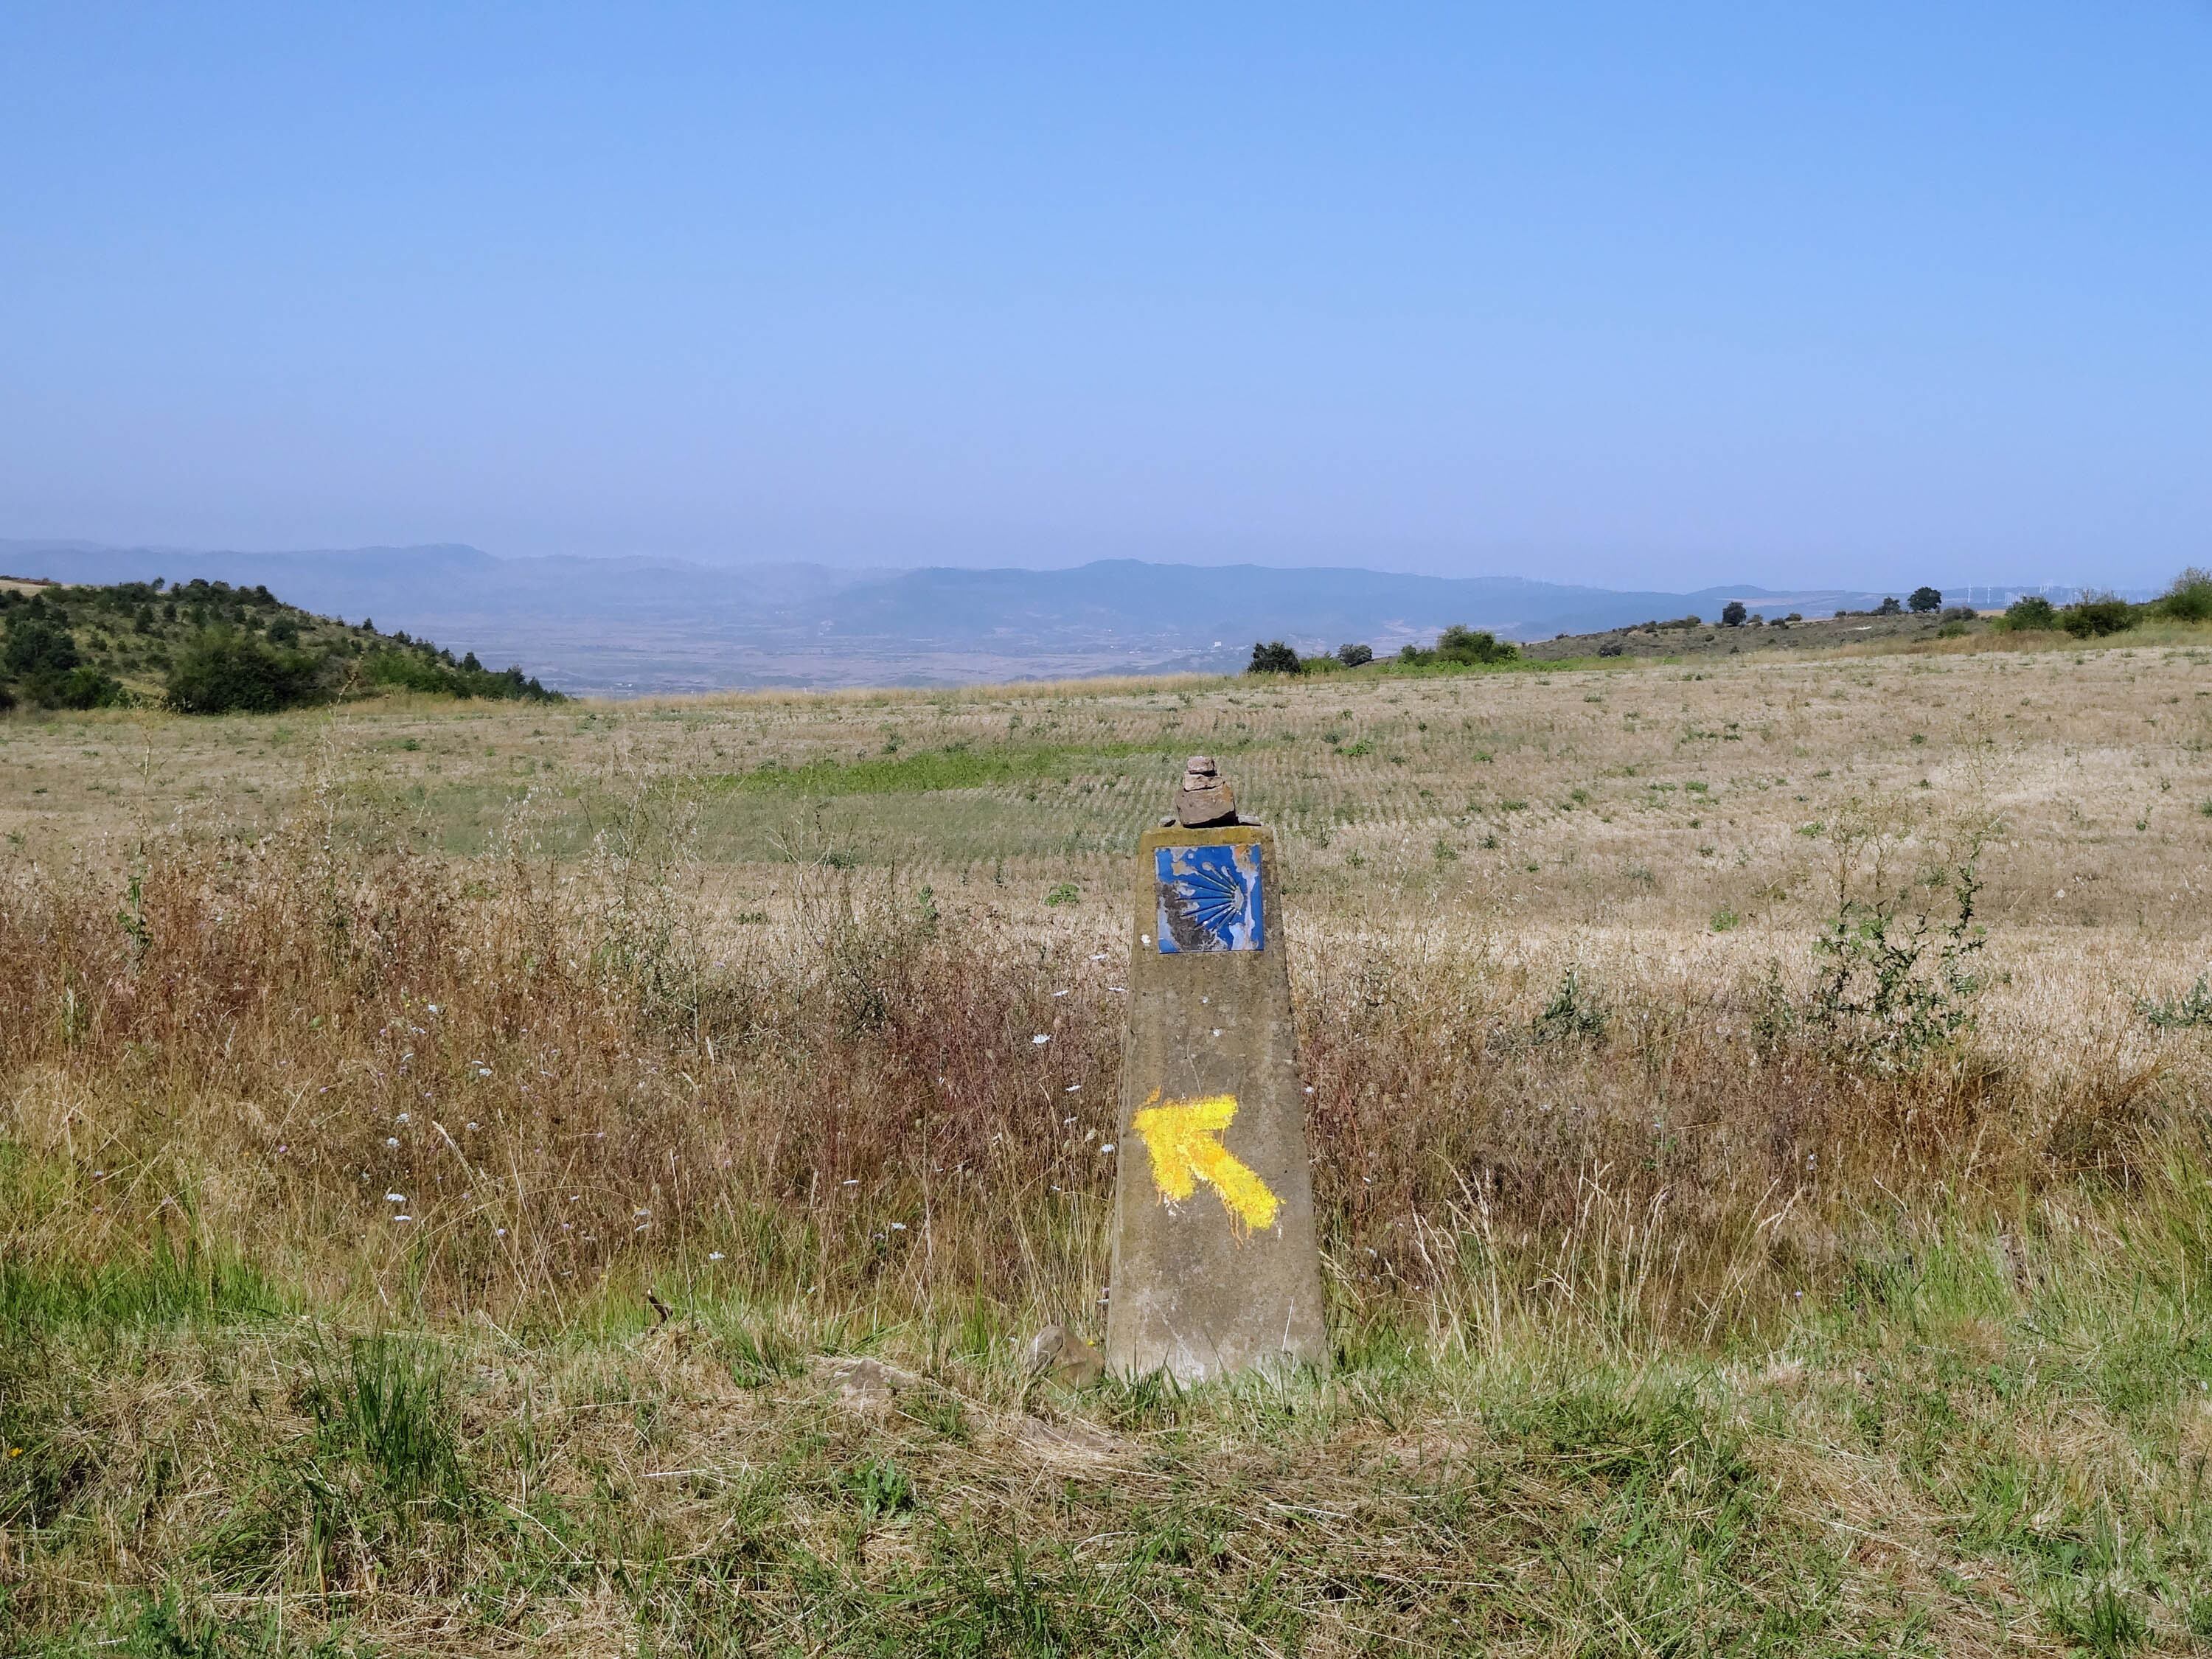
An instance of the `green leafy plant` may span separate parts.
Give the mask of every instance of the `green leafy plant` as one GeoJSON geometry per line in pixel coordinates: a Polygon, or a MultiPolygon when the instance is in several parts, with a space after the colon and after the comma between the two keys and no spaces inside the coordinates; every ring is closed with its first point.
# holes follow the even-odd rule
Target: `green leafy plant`
{"type": "Polygon", "coordinates": [[[1547,1005],[1531,1023],[1531,1038],[1538,1043],[1560,1043],[1576,1041],[1595,1042],[1602,1036],[1611,1020],[1611,1012],[1605,1003],[1583,984],[1578,966],[1570,965],[1547,1005]]]}
{"type": "Polygon", "coordinates": [[[1835,827],[1836,904],[1814,941],[1820,969],[1802,1024],[1820,1034],[1833,1056],[1879,1071],[1910,1070],[1971,1029],[1984,980],[1976,969],[1986,936],[1974,918],[1981,880],[1978,869],[1979,833],[1970,835],[1963,851],[1906,885],[1891,883],[1883,867],[1883,856],[1894,843],[1863,811],[1845,816],[1835,827]]]}
{"type": "Polygon", "coordinates": [[[2163,1030],[2173,1030],[2212,1027],[2212,975],[2200,975],[2188,991],[2169,998],[2138,997],[2133,1005],[2152,1026],[2163,1030]]]}

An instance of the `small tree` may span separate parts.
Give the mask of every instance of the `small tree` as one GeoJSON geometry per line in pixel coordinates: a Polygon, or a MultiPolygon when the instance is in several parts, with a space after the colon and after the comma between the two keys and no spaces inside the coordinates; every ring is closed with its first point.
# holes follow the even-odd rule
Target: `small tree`
{"type": "Polygon", "coordinates": [[[1246,672],[1253,674],[1264,673],[1298,674],[1304,671],[1295,648],[1279,640],[1264,643],[1255,642],[1246,672]]]}
{"type": "Polygon", "coordinates": [[[2030,594],[2020,597],[2012,602],[2004,613],[2006,629],[2017,631],[2053,629],[2059,625],[2057,611],[2045,597],[2030,594]]]}
{"type": "Polygon", "coordinates": [[[1915,614],[1936,613],[1942,608],[1942,593],[1934,586],[1923,585],[1915,589],[1907,601],[1909,610],[1915,614]]]}
{"type": "Polygon", "coordinates": [[[1370,663],[1375,657],[1371,646],[1363,643],[1346,643],[1340,646],[1336,654],[1340,661],[1347,668],[1358,667],[1370,663]]]}
{"type": "Polygon", "coordinates": [[[1898,599],[1893,595],[1884,599],[1874,613],[1878,616],[1893,616],[1903,614],[1904,608],[1898,599]]]}
{"type": "Polygon", "coordinates": [[[1721,615],[1722,625],[1732,628],[1743,626],[1748,619],[1749,614],[1747,606],[1741,600],[1731,599],[1723,605],[1721,615]]]}

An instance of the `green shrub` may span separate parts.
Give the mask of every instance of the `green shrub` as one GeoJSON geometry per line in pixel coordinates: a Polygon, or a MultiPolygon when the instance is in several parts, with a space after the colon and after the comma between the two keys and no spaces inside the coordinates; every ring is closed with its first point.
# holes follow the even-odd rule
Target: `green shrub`
{"type": "Polygon", "coordinates": [[[75,710],[125,706],[131,701],[129,694],[117,678],[88,665],[80,665],[62,676],[37,678],[25,682],[25,690],[38,702],[52,708],[75,710]]]}
{"type": "Polygon", "coordinates": [[[1304,672],[1304,666],[1293,647],[1279,640],[1264,643],[1255,642],[1246,672],[1253,674],[1267,673],[1298,674],[1304,672]]]}
{"type": "Polygon", "coordinates": [[[2005,628],[2015,631],[2056,629],[2059,625],[2058,612],[2048,599],[2039,595],[2027,595],[2015,599],[2004,612],[2002,622],[2005,628]]]}
{"type": "Polygon", "coordinates": [[[1497,640],[1492,633],[1455,623],[1445,627],[1432,650],[1415,653],[1410,661],[1471,665],[1487,665],[1516,659],[1520,654],[1517,646],[1497,640]]]}
{"type": "Polygon", "coordinates": [[[362,659],[362,675],[367,683],[456,697],[543,702],[562,702],[562,694],[546,690],[534,677],[526,677],[518,665],[497,672],[482,668],[471,653],[456,665],[423,647],[374,649],[362,659]]]}
{"type": "Polygon", "coordinates": [[[2136,620],[2134,609],[2126,602],[2111,594],[2084,594],[2076,603],[2065,608],[2060,614],[2060,623],[2069,634],[2079,638],[2106,637],[2135,626],[2136,620]]]}
{"type": "Polygon", "coordinates": [[[1372,646],[1364,643],[1346,643],[1340,646],[1336,653],[1338,659],[1347,668],[1361,666],[1372,662],[1374,656],[1372,646]]]}
{"type": "Polygon", "coordinates": [[[204,630],[186,647],[169,672],[166,690],[170,708],[185,714],[216,714],[234,712],[272,712],[325,700],[330,693],[322,680],[320,662],[305,653],[281,648],[226,628],[204,630]]]}
{"type": "Polygon", "coordinates": [[[12,678],[27,681],[46,678],[57,679],[81,665],[82,659],[70,629],[51,617],[42,605],[28,608],[10,624],[4,649],[0,649],[0,667],[12,678]]]}

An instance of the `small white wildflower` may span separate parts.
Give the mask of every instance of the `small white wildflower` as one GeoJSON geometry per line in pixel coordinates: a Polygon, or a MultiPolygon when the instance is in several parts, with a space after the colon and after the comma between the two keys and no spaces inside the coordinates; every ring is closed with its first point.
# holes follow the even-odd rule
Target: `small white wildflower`
{"type": "Polygon", "coordinates": [[[1115,1151],[1115,1143],[1104,1143],[1099,1149],[1101,1155],[1111,1154],[1115,1151]]]}
{"type": "Polygon", "coordinates": [[[410,1113],[403,1111],[397,1115],[395,1121],[398,1124],[405,1125],[411,1121],[410,1113]]]}
{"type": "Polygon", "coordinates": [[[890,1230],[896,1231],[908,1231],[906,1224],[894,1222],[890,1224],[890,1230]]]}
{"type": "Polygon", "coordinates": [[[388,1149],[396,1149],[400,1144],[396,1137],[387,1137],[385,1143],[388,1149]]]}
{"type": "Polygon", "coordinates": [[[434,1015],[440,1013],[441,1010],[439,1005],[430,1004],[426,1006],[428,1012],[434,1015]]]}
{"type": "Polygon", "coordinates": [[[1083,1085],[1079,1084],[1073,1084],[1066,1086],[1064,1092],[1076,1092],[1080,1091],[1083,1085]]]}
{"type": "Polygon", "coordinates": [[[412,1223],[414,1218],[411,1215],[404,1214],[395,1215],[393,1219],[396,1224],[404,1224],[412,1223]]]}
{"type": "Polygon", "coordinates": [[[1031,1038],[1033,1045],[1042,1046],[1049,1042],[1050,1039],[1049,1036],[1046,1034],[1037,1034],[1031,1038]]]}
{"type": "Polygon", "coordinates": [[[719,1251],[709,1252],[708,1261],[720,1261],[725,1259],[725,1254],[719,1251]]]}
{"type": "Polygon", "coordinates": [[[1062,998],[1071,994],[1070,991],[1066,989],[1053,992],[1052,995],[1054,999],[1062,998]]]}
{"type": "Polygon", "coordinates": [[[397,1192],[388,1192],[386,1195],[386,1201],[395,1203],[402,1203],[405,1201],[404,1195],[397,1192]]]}
{"type": "Polygon", "coordinates": [[[507,1236],[507,1230],[503,1227],[496,1227],[495,1231],[495,1237],[502,1237],[507,1236]]]}
{"type": "Polygon", "coordinates": [[[465,1123],[465,1129],[469,1131],[475,1131],[478,1129],[479,1126],[476,1121],[471,1121],[465,1123]]]}

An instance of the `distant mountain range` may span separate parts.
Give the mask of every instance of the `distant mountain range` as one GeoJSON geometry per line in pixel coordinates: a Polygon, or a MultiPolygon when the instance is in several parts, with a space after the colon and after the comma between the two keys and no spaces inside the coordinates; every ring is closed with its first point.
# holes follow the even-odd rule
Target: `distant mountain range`
{"type": "Polygon", "coordinates": [[[1310,652],[1358,640],[1385,653],[1457,622],[1520,640],[1588,632],[1692,613],[1712,618],[1733,598],[1761,612],[1817,616],[1879,604],[1882,593],[1832,590],[1781,592],[1743,584],[1687,592],[1623,592],[1506,577],[1451,579],[1344,568],[1166,565],[1111,559],[1066,569],[848,570],[800,563],[713,566],[659,558],[497,557],[463,544],[288,552],[199,551],[0,539],[0,574],[85,583],[200,577],[257,586],[309,611],[423,635],[500,667],[512,662],[572,693],[627,695],[775,685],[925,684],[1128,672],[1223,671],[1242,666],[1255,640],[1282,639],[1310,652]]]}

